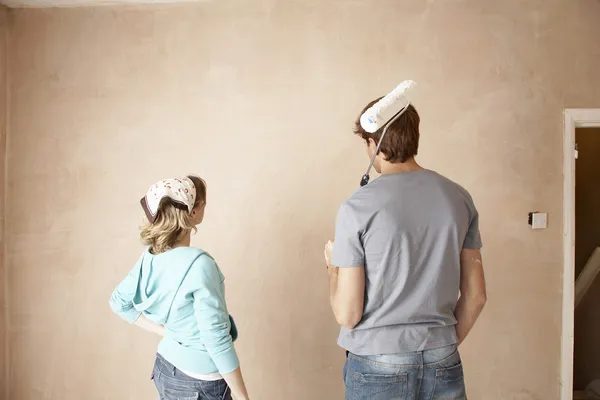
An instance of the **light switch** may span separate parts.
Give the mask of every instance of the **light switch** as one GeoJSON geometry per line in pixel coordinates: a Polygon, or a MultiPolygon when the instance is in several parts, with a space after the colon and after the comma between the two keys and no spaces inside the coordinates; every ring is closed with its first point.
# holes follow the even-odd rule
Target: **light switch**
{"type": "Polygon", "coordinates": [[[530,214],[530,224],[532,227],[532,229],[546,229],[547,227],[547,219],[548,217],[547,213],[546,213],[535,212],[530,214]]]}

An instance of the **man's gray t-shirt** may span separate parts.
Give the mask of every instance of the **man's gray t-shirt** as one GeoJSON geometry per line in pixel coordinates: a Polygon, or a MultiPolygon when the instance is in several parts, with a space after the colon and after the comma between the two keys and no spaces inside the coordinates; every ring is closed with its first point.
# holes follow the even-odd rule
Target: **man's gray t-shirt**
{"type": "Polygon", "coordinates": [[[340,346],[358,355],[392,354],[419,351],[447,346],[457,343],[454,312],[459,294],[460,276],[460,254],[462,249],[480,249],[482,245],[478,225],[478,213],[468,192],[457,184],[433,171],[416,171],[382,176],[355,192],[340,208],[337,218],[332,264],[341,268],[365,266],[365,303],[361,322],[352,330],[342,328],[338,340],[340,346]]]}

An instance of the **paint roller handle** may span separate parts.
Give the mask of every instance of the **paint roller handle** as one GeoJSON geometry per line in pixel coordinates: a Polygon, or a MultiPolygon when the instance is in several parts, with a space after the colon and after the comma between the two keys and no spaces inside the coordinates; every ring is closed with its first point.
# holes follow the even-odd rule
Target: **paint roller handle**
{"type": "Polygon", "coordinates": [[[364,174],[362,178],[360,184],[361,187],[366,186],[369,182],[370,178],[369,174],[364,174]]]}

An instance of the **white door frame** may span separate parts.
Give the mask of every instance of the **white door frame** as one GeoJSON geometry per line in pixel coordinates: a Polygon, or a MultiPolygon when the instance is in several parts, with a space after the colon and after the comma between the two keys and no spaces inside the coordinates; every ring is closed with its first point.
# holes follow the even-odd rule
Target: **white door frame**
{"type": "Polygon", "coordinates": [[[600,127],[600,109],[565,109],[564,114],[563,159],[563,283],[562,316],[561,377],[561,400],[573,400],[573,360],[574,338],[574,301],[575,289],[574,285],[575,275],[575,139],[575,128],[600,127]]]}

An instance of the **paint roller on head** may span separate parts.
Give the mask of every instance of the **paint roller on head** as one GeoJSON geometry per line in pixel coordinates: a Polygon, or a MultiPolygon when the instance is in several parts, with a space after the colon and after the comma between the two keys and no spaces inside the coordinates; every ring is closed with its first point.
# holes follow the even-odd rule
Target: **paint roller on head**
{"type": "Polygon", "coordinates": [[[360,126],[367,132],[372,134],[385,127],[378,142],[376,149],[372,157],[368,168],[360,183],[361,187],[367,185],[370,179],[369,175],[385,135],[389,126],[405,112],[410,103],[407,97],[407,92],[417,84],[411,80],[406,80],[401,83],[391,92],[365,111],[360,117],[360,126]]]}

